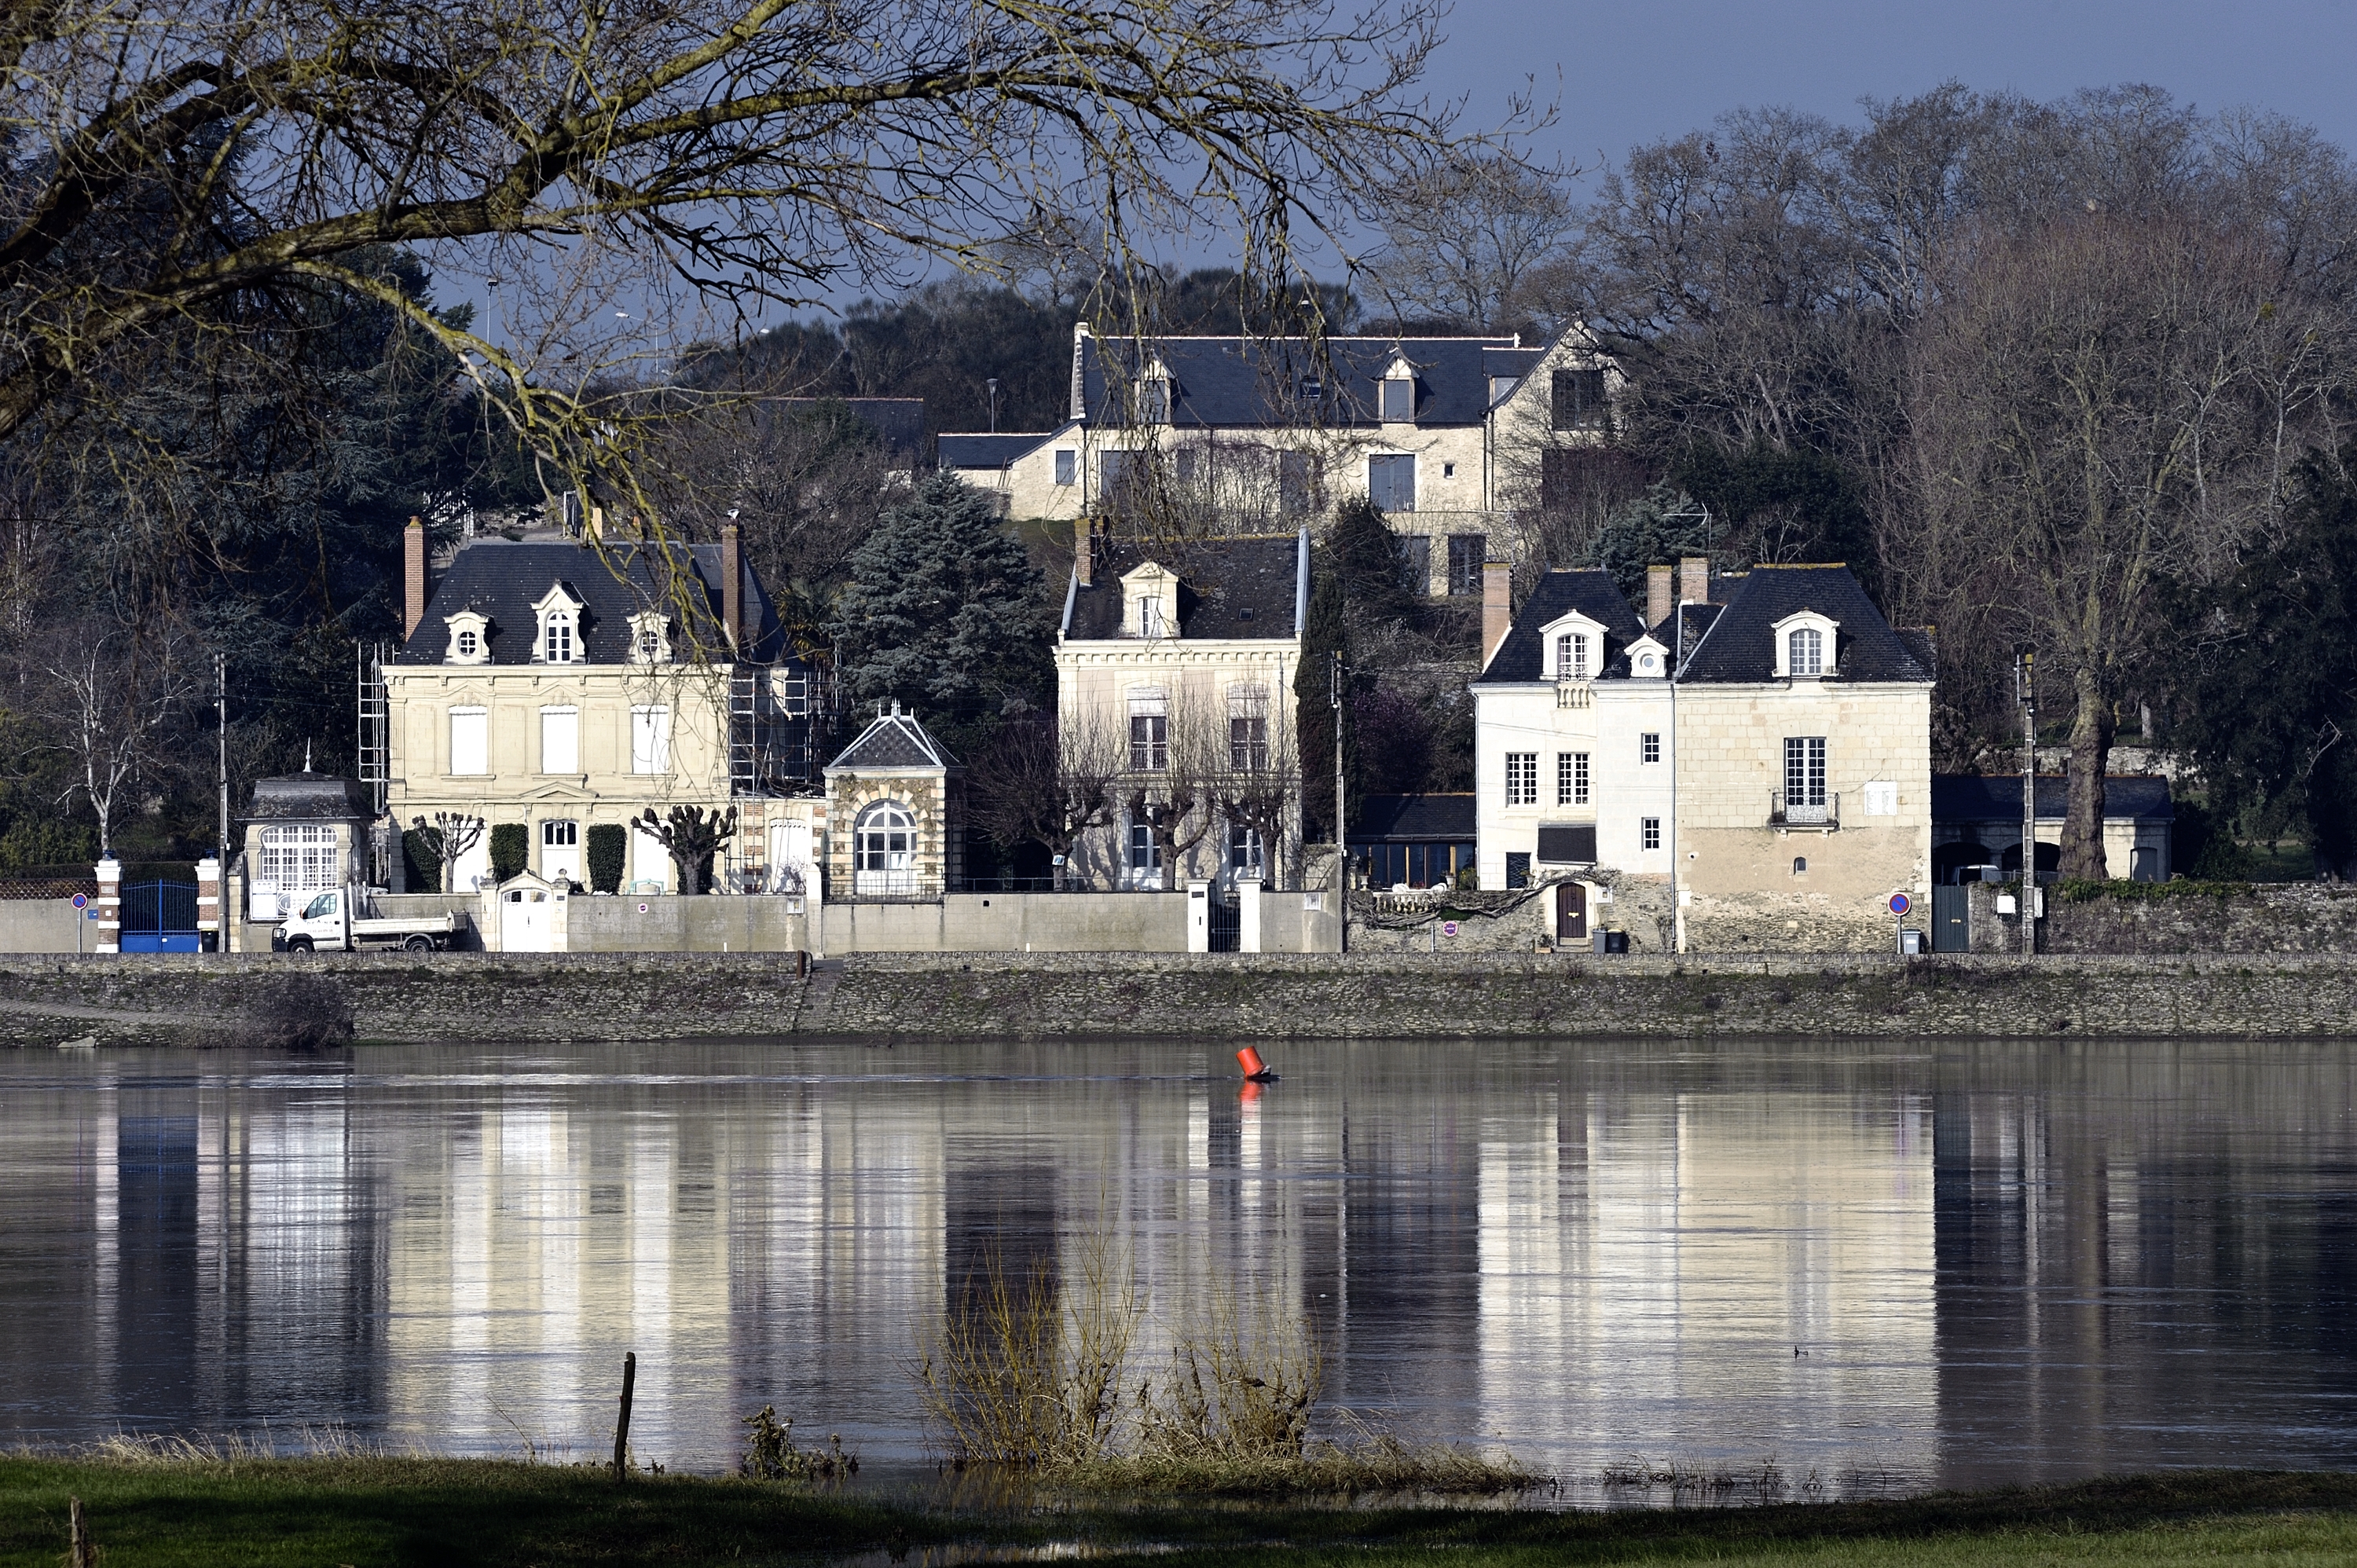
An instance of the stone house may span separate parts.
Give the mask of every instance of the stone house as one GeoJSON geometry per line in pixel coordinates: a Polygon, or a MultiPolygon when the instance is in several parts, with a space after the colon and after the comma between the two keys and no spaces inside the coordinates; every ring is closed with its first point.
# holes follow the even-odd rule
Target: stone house
{"type": "Polygon", "coordinates": [[[1300,879],[1301,800],[1293,690],[1309,593],[1312,546],[1307,528],[1288,535],[1177,541],[1162,546],[1105,540],[1077,523],[1075,561],[1055,649],[1060,729],[1070,766],[1102,768],[1116,803],[1113,821],[1075,845],[1071,872],[1082,886],[1172,890],[1191,879],[1296,885],[1300,879]]]}
{"type": "Polygon", "coordinates": [[[489,882],[492,830],[508,823],[524,827],[530,869],[547,881],[588,884],[590,832],[604,823],[626,827],[622,887],[641,892],[674,891],[675,870],[659,841],[628,824],[645,811],[685,805],[740,813],[716,884],[726,889],[797,887],[824,829],[811,753],[815,671],[786,655],[781,628],[757,573],[740,556],[733,526],[714,544],[576,541],[560,533],[467,542],[430,585],[424,532],[414,521],[408,532],[404,645],[383,667],[386,810],[403,829],[442,811],[484,819],[488,829],[456,867],[460,889],[489,882]]]}
{"type": "Polygon", "coordinates": [[[964,768],[897,701],[881,713],[824,768],[829,820],[842,826],[828,839],[823,897],[830,902],[892,898],[936,900],[963,885],[965,828],[964,768]]]}
{"type": "Polygon", "coordinates": [[[1351,496],[1372,496],[1400,537],[1405,569],[1431,594],[1479,595],[1482,563],[1517,553],[1510,509],[1535,504],[1550,451],[1603,440],[1619,373],[1577,328],[1547,346],[1524,347],[1518,337],[1268,338],[1225,337],[1099,339],[1083,322],[1074,331],[1069,419],[1053,431],[1017,435],[943,434],[937,441],[941,466],[993,495],[1011,518],[1063,521],[1166,506],[1249,534],[1282,532],[1351,496]]]}
{"type": "Polygon", "coordinates": [[[1475,680],[1480,875],[1489,888],[1550,879],[1559,940],[1577,940],[1598,891],[1578,872],[1590,865],[1674,891],[1676,947],[1709,950],[1870,950],[1893,945],[1892,893],[1925,904],[1931,882],[1930,701],[1936,666],[1928,634],[1892,629],[1843,565],[1768,566],[1717,577],[1697,558],[1653,569],[1642,619],[1604,573],[1548,573],[1503,632],[1504,574],[1492,571],[1483,673],[1475,680]]]}
{"type": "MultiPolygon", "coordinates": [[[[356,779],[308,771],[256,780],[242,824],[242,853],[233,855],[229,871],[230,908],[243,908],[243,922],[268,925],[288,918],[318,893],[372,880],[375,845],[371,843],[373,811],[369,790],[356,779]]],[[[236,951],[245,946],[233,922],[230,948],[236,951]]]]}

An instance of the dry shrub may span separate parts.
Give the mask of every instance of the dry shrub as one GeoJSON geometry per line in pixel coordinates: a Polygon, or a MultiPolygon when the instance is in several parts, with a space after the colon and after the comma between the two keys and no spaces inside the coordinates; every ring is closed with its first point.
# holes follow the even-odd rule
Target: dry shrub
{"type": "Polygon", "coordinates": [[[349,1043],[355,1035],[355,1011],[346,988],[332,976],[316,973],[288,973],[267,976],[253,984],[232,1043],[265,1049],[308,1050],[349,1043]]]}
{"type": "Polygon", "coordinates": [[[969,1289],[963,1310],[952,1310],[937,1340],[923,1349],[917,1373],[922,1407],[935,1436],[954,1464],[1000,1464],[1044,1470],[1088,1464],[1112,1454],[1120,1434],[1119,1390],[1142,1311],[1126,1255],[1117,1256],[1109,1241],[1099,1236],[1082,1244],[1076,1256],[1077,1274],[1061,1289],[1044,1264],[1014,1282],[996,1254],[969,1289]]]}
{"type": "Polygon", "coordinates": [[[792,1420],[779,1421],[773,1405],[767,1405],[742,1423],[749,1427],[748,1449],[739,1465],[740,1473],[751,1478],[769,1480],[840,1480],[858,1472],[858,1457],[844,1450],[840,1434],[831,1434],[829,1449],[802,1450],[791,1440],[792,1420]]]}
{"type": "Polygon", "coordinates": [[[1170,1369],[1158,1391],[1142,1381],[1137,1391],[1144,1457],[1168,1460],[1300,1460],[1307,1437],[1309,1412],[1323,1386],[1324,1346],[1308,1325],[1267,1294],[1246,1302],[1232,1286],[1216,1283],[1175,1338],[1170,1369]]]}

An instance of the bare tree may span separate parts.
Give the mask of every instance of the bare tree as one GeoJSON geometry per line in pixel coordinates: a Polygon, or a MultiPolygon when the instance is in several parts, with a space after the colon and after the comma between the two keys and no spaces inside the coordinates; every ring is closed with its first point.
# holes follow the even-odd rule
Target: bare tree
{"type": "Polygon", "coordinates": [[[1437,161],[1389,184],[1377,197],[1377,214],[1385,243],[1366,266],[1366,285],[1394,318],[1437,317],[1479,332],[1512,330],[1534,318],[1534,281],[1577,230],[1578,213],[1567,186],[1577,171],[1538,167],[1506,152],[1469,150],[1437,161]]]}
{"type": "Polygon", "coordinates": [[[2242,239],[2190,221],[2119,220],[2097,213],[2025,238],[1996,238],[1952,257],[1919,340],[1921,401],[1913,417],[1923,452],[1924,510],[1939,529],[1969,537],[1988,627],[2035,639],[2071,689],[2074,725],[2061,869],[2071,877],[2104,877],[2104,776],[2119,703],[2160,628],[2158,589],[2165,577],[2203,577],[2223,564],[2274,504],[2271,446],[2254,429],[2272,424],[2280,339],[2306,330],[2283,319],[2262,254],[2242,239]]]}
{"type": "Polygon", "coordinates": [[[113,855],[113,831],[127,790],[169,765],[162,744],[197,683],[184,639],[168,629],[142,634],[93,614],[70,624],[50,646],[45,663],[44,716],[59,743],[71,754],[77,776],[60,800],[61,806],[81,794],[95,815],[101,858],[113,855]]]}
{"type": "Polygon", "coordinates": [[[1227,721],[1226,767],[1214,780],[1213,801],[1222,821],[1254,833],[1262,849],[1265,879],[1270,886],[1284,886],[1285,857],[1297,843],[1302,796],[1299,757],[1283,705],[1263,688],[1256,696],[1232,703],[1227,721]]]}
{"type": "Polygon", "coordinates": [[[780,0],[660,0],[622,12],[532,0],[324,7],[305,0],[167,5],[63,0],[0,16],[0,53],[10,71],[0,123],[15,177],[0,231],[0,443],[68,395],[101,409],[121,395],[142,344],[188,323],[201,329],[225,300],[320,286],[395,313],[451,354],[540,456],[554,489],[597,479],[658,524],[633,476],[654,427],[680,403],[634,395],[640,371],[698,334],[733,335],[759,309],[823,303],[848,280],[884,281],[935,262],[985,274],[1008,265],[991,246],[1050,210],[1084,212],[1120,271],[1146,235],[1226,227],[1255,273],[1292,276],[1295,233],[1445,138],[1448,120],[1410,95],[1437,36],[1431,0],[1394,0],[1362,14],[1287,0],[1149,0],[1114,8],[1067,1],[854,0],[816,9],[780,0]],[[500,281],[499,317],[478,328],[406,294],[364,261],[382,246],[422,246],[500,281]]]}
{"type": "Polygon", "coordinates": [[[440,890],[445,893],[457,893],[457,867],[461,859],[481,840],[487,828],[483,818],[460,813],[436,811],[430,820],[423,815],[413,819],[412,827],[436,856],[439,866],[440,890]]]}
{"type": "Polygon", "coordinates": [[[651,806],[632,824],[635,829],[657,840],[673,863],[682,894],[708,895],[713,889],[715,858],[737,832],[737,812],[735,807],[709,811],[697,805],[675,805],[662,816],[651,806]]]}
{"type": "Polygon", "coordinates": [[[1125,779],[1125,808],[1131,823],[1147,828],[1159,865],[1160,890],[1176,891],[1182,866],[1217,825],[1216,796],[1220,779],[1226,771],[1224,725],[1193,687],[1174,682],[1160,728],[1139,728],[1139,716],[1132,716],[1125,779]]]}
{"type": "Polygon", "coordinates": [[[1049,852],[1056,892],[1068,889],[1075,846],[1088,834],[1111,825],[1115,812],[1114,783],[1125,768],[1125,745],[1101,715],[1092,711],[1063,721],[1043,714],[1012,721],[1002,727],[972,768],[972,819],[993,842],[1006,849],[1033,843],[1049,852]]]}

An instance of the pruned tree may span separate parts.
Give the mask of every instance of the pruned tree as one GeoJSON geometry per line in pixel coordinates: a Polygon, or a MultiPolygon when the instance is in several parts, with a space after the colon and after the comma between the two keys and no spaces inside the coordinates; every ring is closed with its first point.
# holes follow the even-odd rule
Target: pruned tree
{"type": "Polygon", "coordinates": [[[457,867],[461,859],[482,839],[487,828],[484,818],[460,813],[437,811],[430,819],[422,815],[413,819],[412,827],[436,859],[439,866],[439,890],[445,893],[457,893],[457,867]]]}
{"type": "Polygon", "coordinates": [[[1036,713],[1006,724],[974,761],[970,777],[972,821],[1002,849],[1037,843],[1050,854],[1055,891],[1069,887],[1075,847],[1086,835],[1112,825],[1117,808],[1114,785],[1125,768],[1125,745],[1109,724],[1092,712],[1068,720],[1036,713]]]}
{"type": "Polygon", "coordinates": [[[72,758],[72,780],[58,801],[65,806],[80,794],[94,814],[101,858],[113,856],[114,830],[127,790],[170,764],[164,746],[174,721],[197,687],[185,639],[167,628],[145,635],[94,612],[64,627],[47,649],[39,702],[52,736],[72,758]]]}
{"type": "Polygon", "coordinates": [[[1286,856],[1297,850],[1302,787],[1299,755],[1290,725],[1284,722],[1283,693],[1263,687],[1241,699],[1232,699],[1227,719],[1226,766],[1214,779],[1213,802],[1220,818],[1231,826],[1244,828],[1257,838],[1264,858],[1265,879],[1268,886],[1284,887],[1286,856]]]}
{"type": "Polygon", "coordinates": [[[1149,715],[1133,715],[1124,781],[1124,805],[1132,824],[1146,827],[1159,864],[1159,890],[1175,891],[1183,867],[1218,823],[1216,800],[1220,779],[1225,769],[1225,728],[1195,690],[1178,684],[1168,694],[1160,729],[1151,728],[1149,715]],[[1141,716],[1148,719],[1149,728],[1140,730],[1141,716]]]}
{"type": "Polygon", "coordinates": [[[651,806],[633,823],[637,830],[656,840],[668,854],[675,869],[681,893],[705,896],[713,891],[715,858],[737,832],[737,812],[735,807],[708,811],[696,805],[674,805],[662,816],[651,806]]]}

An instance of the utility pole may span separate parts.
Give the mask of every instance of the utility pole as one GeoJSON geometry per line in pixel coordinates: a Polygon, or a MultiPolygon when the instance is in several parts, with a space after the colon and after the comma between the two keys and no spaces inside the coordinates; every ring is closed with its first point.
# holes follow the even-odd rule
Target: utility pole
{"type": "Polygon", "coordinates": [[[1329,700],[1334,717],[1335,788],[1334,801],[1334,827],[1338,861],[1338,950],[1347,951],[1348,910],[1348,864],[1346,830],[1343,707],[1345,667],[1339,649],[1330,654],[1329,700]]]}
{"type": "Polygon", "coordinates": [[[215,656],[217,693],[217,714],[219,746],[218,764],[219,859],[225,878],[230,857],[230,795],[226,740],[226,655],[217,652],[215,656]]]}
{"type": "Polygon", "coordinates": [[[2019,908],[2021,952],[2035,953],[2035,913],[2037,905],[2036,856],[2036,725],[2035,650],[2029,643],[2016,645],[2017,698],[2022,712],[2024,726],[2022,791],[2022,878],[2019,908]]]}

